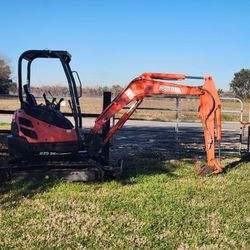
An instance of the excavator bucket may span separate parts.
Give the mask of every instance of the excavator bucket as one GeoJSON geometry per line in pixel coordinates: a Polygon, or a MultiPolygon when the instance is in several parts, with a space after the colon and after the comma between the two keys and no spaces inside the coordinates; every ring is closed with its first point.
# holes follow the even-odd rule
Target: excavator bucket
{"type": "Polygon", "coordinates": [[[206,164],[202,164],[199,162],[197,162],[195,166],[196,171],[197,175],[204,177],[205,176],[212,174],[214,170],[214,167],[212,166],[210,166],[206,164]]]}
{"type": "Polygon", "coordinates": [[[204,133],[206,153],[207,157],[207,165],[199,168],[198,174],[203,176],[204,175],[212,173],[218,173],[222,172],[222,168],[215,158],[215,141],[221,141],[221,106],[220,99],[213,81],[211,77],[205,77],[205,82],[202,88],[204,94],[200,96],[200,105],[199,112],[202,122],[203,129],[204,133]],[[216,126],[216,136],[215,133],[215,124],[216,126]]]}

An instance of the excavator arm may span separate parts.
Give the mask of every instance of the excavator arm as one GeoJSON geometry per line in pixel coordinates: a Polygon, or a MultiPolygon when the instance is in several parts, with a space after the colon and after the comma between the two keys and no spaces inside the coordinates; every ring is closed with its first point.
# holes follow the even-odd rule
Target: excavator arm
{"type": "Polygon", "coordinates": [[[221,141],[221,105],[218,93],[211,77],[198,77],[186,76],[182,74],[145,73],[144,73],[132,81],[111,103],[96,120],[92,132],[92,136],[96,135],[106,122],[116,115],[121,109],[130,103],[134,102],[128,111],[124,113],[115,125],[110,130],[102,142],[103,145],[107,143],[116,131],[124,125],[124,124],[143,101],[144,97],[148,97],[154,95],[186,95],[199,96],[200,98],[199,114],[201,119],[204,133],[206,153],[207,155],[207,167],[214,173],[218,173],[222,171],[222,167],[220,165],[215,159],[215,123],[216,125],[216,137],[217,141],[221,141]],[[204,83],[203,86],[187,86],[167,81],[180,80],[184,80],[186,79],[203,79],[204,83]]]}

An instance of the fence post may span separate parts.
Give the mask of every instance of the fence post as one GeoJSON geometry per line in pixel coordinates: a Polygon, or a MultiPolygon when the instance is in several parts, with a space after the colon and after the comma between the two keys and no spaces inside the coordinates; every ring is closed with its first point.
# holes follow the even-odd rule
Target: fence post
{"type": "Polygon", "coordinates": [[[179,132],[179,104],[180,100],[178,96],[176,96],[176,117],[175,132],[175,139],[177,144],[176,153],[179,158],[181,154],[179,153],[181,152],[180,149],[179,132]]]}
{"type": "Polygon", "coordinates": [[[176,119],[175,132],[178,133],[179,131],[179,98],[177,95],[176,100],[176,119]]]}
{"type": "MultiPolygon", "coordinates": [[[[111,102],[111,92],[104,92],[103,95],[103,110],[104,110],[108,107],[111,102]]],[[[103,155],[105,160],[108,161],[109,161],[109,151],[110,143],[108,142],[102,149],[102,155],[103,155]]],[[[105,138],[110,129],[110,120],[108,120],[103,127],[102,133],[102,137],[105,138]]]]}
{"type": "Polygon", "coordinates": [[[247,148],[247,152],[250,152],[250,126],[248,126],[248,141],[247,148]]]}
{"type": "Polygon", "coordinates": [[[249,100],[249,118],[248,119],[250,123],[250,98],[249,100]]]}

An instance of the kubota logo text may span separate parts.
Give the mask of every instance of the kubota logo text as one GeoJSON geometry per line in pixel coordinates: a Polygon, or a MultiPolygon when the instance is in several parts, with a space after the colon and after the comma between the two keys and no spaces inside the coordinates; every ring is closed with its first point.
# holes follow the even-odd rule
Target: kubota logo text
{"type": "Polygon", "coordinates": [[[160,86],[159,88],[159,92],[160,91],[170,92],[181,93],[181,89],[177,87],[164,86],[160,86]]]}

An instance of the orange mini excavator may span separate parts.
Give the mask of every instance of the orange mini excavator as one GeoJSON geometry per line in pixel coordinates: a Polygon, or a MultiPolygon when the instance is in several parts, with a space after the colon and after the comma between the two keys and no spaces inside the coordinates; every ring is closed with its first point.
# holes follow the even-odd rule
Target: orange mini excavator
{"type": "MultiPolygon", "coordinates": [[[[88,170],[95,173],[90,179],[101,179],[113,168],[108,167],[108,160],[104,158],[100,152],[103,147],[117,130],[121,128],[141,103],[145,97],[156,95],[185,95],[200,96],[200,101],[199,112],[203,127],[205,140],[205,144],[207,159],[207,165],[202,169],[201,173],[212,173],[216,174],[221,172],[222,168],[215,158],[215,139],[220,142],[221,138],[221,105],[218,93],[211,77],[200,77],[186,76],[182,74],[144,73],[132,81],[110,104],[100,115],[96,120],[94,126],[91,131],[86,134],[82,128],[82,116],[79,99],[80,97],[73,72],[70,67],[71,55],[66,51],[36,50],[30,50],[25,52],[20,56],[18,66],[18,87],[20,104],[20,108],[15,111],[12,123],[11,134],[8,138],[10,156],[11,170],[22,166],[31,169],[36,167],[49,166],[50,168],[55,166],[88,170]],[[60,110],[61,98],[58,103],[54,97],[52,101],[49,101],[44,93],[44,104],[38,104],[36,99],[31,92],[31,63],[38,58],[49,58],[58,59],[61,63],[67,79],[71,99],[69,103],[72,111],[72,115],[74,119],[74,124],[69,120],[65,116],[60,110]],[[122,115],[118,121],[109,131],[104,138],[99,137],[99,133],[107,121],[111,119],[118,112],[129,103],[133,103],[130,109],[122,115]],[[204,80],[203,86],[188,86],[170,82],[173,81],[182,81],[188,79],[204,80]],[[26,61],[27,68],[26,85],[22,85],[22,67],[23,61],[26,61]],[[216,125],[216,138],[215,135],[215,123],[216,125]]],[[[81,180],[81,177],[74,179],[75,180],[81,180]]]]}

